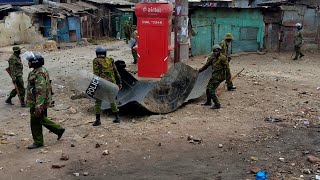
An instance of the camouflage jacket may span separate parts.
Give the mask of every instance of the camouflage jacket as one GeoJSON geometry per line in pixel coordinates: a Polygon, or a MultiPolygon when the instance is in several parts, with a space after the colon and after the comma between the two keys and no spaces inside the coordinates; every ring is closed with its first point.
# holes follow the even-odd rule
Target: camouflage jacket
{"type": "Polygon", "coordinates": [[[219,74],[223,75],[225,74],[225,70],[228,69],[229,66],[227,58],[224,55],[220,54],[221,55],[217,58],[215,57],[213,53],[211,53],[207,60],[206,64],[200,69],[199,70],[200,72],[206,69],[210,66],[212,66],[212,74],[219,74]]]}
{"type": "Polygon", "coordinates": [[[303,39],[302,30],[298,30],[295,34],[294,39],[294,45],[297,46],[301,46],[303,41],[303,39]]]}
{"type": "Polygon", "coordinates": [[[34,69],[30,72],[28,76],[27,95],[27,102],[30,108],[48,108],[50,104],[52,99],[51,90],[51,85],[48,71],[43,67],[38,67],[40,68],[34,69]]]}
{"type": "Polygon", "coordinates": [[[132,28],[130,24],[125,24],[124,27],[124,31],[126,35],[131,36],[132,30],[132,28]]]}
{"type": "Polygon", "coordinates": [[[107,58],[95,58],[93,61],[93,72],[95,75],[100,77],[113,83],[120,84],[121,84],[121,78],[119,73],[116,67],[113,59],[111,58],[105,57],[107,58]]]}
{"type": "Polygon", "coordinates": [[[14,54],[9,58],[8,63],[9,61],[9,65],[8,70],[9,68],[10,72],[12,79],[14,79],[18,76],[22,76],[23,74],[23,65],[21,61],[20,57],[15,54],[14,54]]]}
{"type": "Polygon", "coordinates": [[[223,55],[228,58],[230,55],[229,51],[229,47],[226,42],[225,40],[222,40],[219,45],[221,46],[222,50],[221,51],[222,55],[223,55]]]}

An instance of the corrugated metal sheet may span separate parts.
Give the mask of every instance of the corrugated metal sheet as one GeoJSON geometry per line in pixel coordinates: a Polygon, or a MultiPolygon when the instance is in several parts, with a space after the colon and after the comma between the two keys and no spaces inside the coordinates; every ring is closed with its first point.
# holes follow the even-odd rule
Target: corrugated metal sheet
{"type": "Polygon", "coordinates": [[[135,5],[135,4],[128,1],[122,0],[88,0],[86,1],[93,2],[99,4],[103,4],[118,5],[135,5]]]}
{"type": "Polygon", "coordinates": [[[0,7],[0,11],[2,11],[12,9],[12,5],[8,4],[6,5],[1,5],[0,7]]]}

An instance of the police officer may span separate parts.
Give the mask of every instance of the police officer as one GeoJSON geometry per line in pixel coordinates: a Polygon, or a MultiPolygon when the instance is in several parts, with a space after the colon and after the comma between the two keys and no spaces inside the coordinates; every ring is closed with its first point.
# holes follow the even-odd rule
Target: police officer
{"type": "Polygon", "coordinates": [[[228,67],[228,61],[226,57],[221,53],[222,49],[220,45],[214,45],[213,47],[213,51],[210,55],[207,60],[207,62],[203,67],[199,69],[199,72],[201,72],[208,68],[210,65],[212,69],[212,74],[211,79],[210,79],[206,90],[207,100],[203,105],[207,106],[211,106],[211,99],[214,103],[214,107],[213,105],[212,109],[220,109],[221,105],[216,94],[216,90],[220,83],[224,81],[226,77],[226,71],[228,67]]]}
{"type": "Polygon", "coordinates": [[[236,88],[236,86],[234,86],[231,80],[231,72],[229,63],[231,59],[229,52],[229,51],[231,47],[230,45],[231,45],[233,39],[233,35],[231,33],[227,33],[224,40],[223,39],[219,45],[220,45],[222,49],[221,52],[228,60],[228,66],[226,70],[226,79],[227,87],[228,91],[234,91],[236,88]]]}
{"type": "Polygon", "coordinates": [[[132,29],[131,22],[127,21],[125,21],[124,28],[124,32],[126,40],[127,45],[128,43],[128,42],[130,39],[132,33],[132,29]]]}
{"type": "Polygon", "coordinates": [[[20,58],[21,50],[21,48],[17,46],[16,46],[14,47],[13,48],[13,55],[9,58],[8,63],[9,61],[9,67],[6,69],[10,75],[12,79],[12,81],[15,87],[16,88],[12,90],[9,96],[6,100],[5,102],[8,104],[13,105],[12,100],[12,98],[16,96],[18,93],[18,96],[20,99],[21,107],[26,107],[25,102],[25,91],[23,77],[23,65],[20,58]]]}
{"type": "Polygon", "coordinates": [[[133,64],[137,64],[138,58],[138,54],[136,50],[134,49],[133,49],[138,43],[138,32],[136,29],[132,34],[132,36],[130,40],[130,44],[129,44],[130,46],[133,58],[134,59],[133,64]]]}
{"type": "Polygon", "coordinates": [[[27,57],[29,68],[33,69],[28,75],[27,98],[27,103],[30,108],[31,124],[31,129],[34,142],[26,148],[33,149],[41,147],[44,145],[43,135],[42,130],[42,126],[46,127],[49,130],[58,136],[57,139],[59,141],[65,131],[66,130],[59,125],[50,120],[47,116],[47,109],[50,105],[52,97],[51,96],[51,90],[52,90],[48,71],[43,67],[44,62],[44,58],[39,54],[31,53],[33,54],[27,57]]]}
{"type": "MultiPolygon", "coordinates": [[[[122,88],[121,79],[121,78],[116,67],[113,59],[106,56],[106,48],[102,47],[97,47],[96,50],[96,56],[97,56],[93,61],[93,72],[95,75],[118,85],[120,89],[122,88]]],[[[100,117],[101,113],[101,108],[102,100],[96,98],[95,105],[96,120],[93,124],[93,126],[97,126],[101,125],[100,117]]],[[[112,111],[115,115],[114,123],[120,123],[119,112],[118,114],[119,110],[115,102],[113,102],[109,105],[111,105],[111,109],[112,111]]]]}
{"type": "Polygon", "coordinates": [[[297,60],[299,58],[303,57],[304,55],[301,51],[301,47],[303,42],[303,38],[302,29],[303,29],[302,24],[298,23],[295,25],[297,29],[297,32],[295,33],[294,40],[294,47],[296,55],[295,56],[293,60],[297,60]]]}

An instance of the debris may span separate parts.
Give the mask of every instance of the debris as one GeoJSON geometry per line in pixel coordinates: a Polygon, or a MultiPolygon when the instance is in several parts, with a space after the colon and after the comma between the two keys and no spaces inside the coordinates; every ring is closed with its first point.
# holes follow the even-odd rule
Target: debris
{"type": "Polygon", "coordinates": [[[312,172],[312,170],[308,169],[303,169],[300,171],[304,174],[311,174],[312,172]]]}
{"type": "Polygon", "coordinates": [[[218,147],[221,148],[224,146],[221,144],[219,144],[218,147]]]}
{"type": "Polygon", "coordinates": [[[109,155],[109,151],[108,150],[104,150],[102,154],[103,155],[109,155]]]}
{"type": "Polygon", "coordinates": [[[162,116],[160,115],[152,115],[147,119],[156,120],[161,120],[162,118],[162,116]]]}
{"type": "Polygon", "coordinates": [[[309,155],[308,157],[307,155],[307,161],[314,164],[320,162],[320,159],[314,156],[309,155]]]}
{"type": "Polygon", "coordinates": [[[66,166],[64,165],[55,164],[51,166],[53,167],[51,168],[56,169],[58,169],[66,166]]]}
{"type": "Polygon", "coordinates": [[[187,139],[189,142],[190,143],[197,144],[201,144],[202,143],[202,139],[200,138],[196,138],[190,135],[187,137],[187,139]]]}
{"type": "Polygon", "coordinates": [[[267,177],[268,173],[267,171],[263,172],[264,171],[259,171],[256,176],[256,180],[266,180],[269,178],[267,177]]]}
{"type": "Polygon", "coordinates": [[[249,158],[253,161],[258,161],[258,158],[253,156],[249,158]]]}
{"type": "Polygon", "coordinates": [[[159,142],[158,146],[162,146],[161,142],[160,144],[159,142]]]}
{"type": "Polygon", "coordinates": [[[77,177],[81,174],[78,173],[74,173],[72,174],[77,177]]]}
{"type": "Polygon", "coordinates": [[[44,149],[41,149],[39,153],[44,154],[48,153],[48,151],[44,149]]]}
{"type": "Polygon", "coordinates": [[[64,153],[63,152],[60,158],[60,160],[64,160],[65,161],[69,160],[69,156],[64,153]]]}
{"type": "Polygon", "coordinates": [[[76,114],[77,113],[76,108],[75,110],[72,106],[71,108],[70,106],[69,111],[71,114],[76,114]]]}
{"type": "Polygon", "coordinates": [[[98,148],[102,146],[98,143],[96,143],[95,148],[98,148]]]}
{"type": "Polygon", "coordinates": [[[310,151],[304,151],[303,153],[304,155],[309,154],[310,154],[310,151]]]}
{"type": "Polygon", "coordinates": [[[84,135],[83,138],[85,138],[89,136],[89,133],[88,133],[84,135]]]}
{"type": "Polygon", "coordinates": [[[47,161],[38,159],[36,159],[36,163],[47,163],[47,161]]]}
{"type": "Polygon", "coordinates": [[[11,136],[15,136],[15,134],[13,133],[6,133],[3,135],[11,136]]]}
{"type": "Polygon", "coordinates": [[[73,144],[71,144],[71,147],[75,147],[75,145],[73,144]]]}
{"type": "Polygon", "coordinates": [[[285,162],[285,159],[283,158],[279,158],[279,161],[284,162],[285,162]]]}
{"type": "Polygon", "coordinates": [[[8,144],[8,141],[4,140],[0,140],[0,144],[8,144]]]}
{"type": "Polygon", "coordinates": [[[320,90],[320,87],[318,87],[315,89],[320,90]]]}
{"type": "Polygon", "coordinates": [[[310,124],[311,123],[307,120],[306,119],[303,123],[304,125],[308,127],[310,124]]]}
{"type": "Polygon", "coordinates": [[[277,118],[276,116],[276,118],[269,116],[271,117],[266,117],[265,120],[267,122],[281,122],[285,119],[281,118],[277,118]]]}
{"type": "Polygon", "coordinates": [[[4,169],[2,168],[4,167],[0,167],[0,170],[4,169]]]}
{"type": "Polygon", "coordinates": [[[84,176],[88,176],[90,174],[88,172],[84,172],[83,174],[84,176]]]}
{"type": "Polygon", "coordinates": [[[260,171],[261,171],[261,168],[257,167],[252,167],[251,169],[251,173],[256,174],[260,171]]]}
{"type": "Polygon", "coordinates": [[[24,170],[25,169],[20,169],[20,172],[23,172],[24,170]]]}
{"type": "Polygon", "coordinates": [[[28,141],[30,139],[28,138],[25,138],[21,139],[21,141],[28,141]]]}

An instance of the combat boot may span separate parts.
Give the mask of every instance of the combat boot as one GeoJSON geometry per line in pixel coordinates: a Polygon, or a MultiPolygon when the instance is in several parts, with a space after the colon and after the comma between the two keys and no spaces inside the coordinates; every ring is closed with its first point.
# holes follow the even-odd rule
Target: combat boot
{"type": "Polygon", "coordinates": [[[235,91],[236,90],[236,86],[230,86],[232,87],[228,87],[227,90],[230,91],[235,91]]]}
{"type": "Polygon", "coordinates": [[[96,114],[96,120],[93,124],[93,126],[97,126],[101,125],[100,116],[100,114],[96,114]]]}
{"type": "Polygon", "coordinates": [[[204,103],[200,105],[207,106],[211,106],[212,102],[211,104],[211,98],[210,93],[207,89],[206,91],[206,95],[207,99],[205,103],[204,103]]]}
{"type": "Polygon", "coordinates": [[[299,57],[300,58],[301,58],[305,55],[301,53],[299,57]]]}
{"type": "Polygon", "coordinates": [[[219,104],[215,104],[214,107],[213,105],[211,109],[220,109],[221,107],[221,105],[219,104]]]}
{"type": "Polygon", "coordinates": [[[12,102],[12,98],[14,98],[10,96],[6,99],[5,103],[9,104],[10,105],[14,105],[12,102]]]}
{"type": "Polygon", "coordinates": [[[117,111],[115,114],[115,120],[114,118],[113,123],[120,123],[120,119],[119,114],[117,111]]]}
{"type": "Polygon", "coordinates": [[[39,148],[44,146],[42,145],[32,144],[28,146],[27,145],[27,149],[34,149],[39,148]]]}
{"type": "Polygon", "coordinates": [[[26,107],[25,101],[23,100],[21,100],[21,107],[24,108],[26,107]]]}

